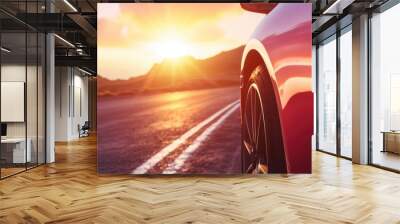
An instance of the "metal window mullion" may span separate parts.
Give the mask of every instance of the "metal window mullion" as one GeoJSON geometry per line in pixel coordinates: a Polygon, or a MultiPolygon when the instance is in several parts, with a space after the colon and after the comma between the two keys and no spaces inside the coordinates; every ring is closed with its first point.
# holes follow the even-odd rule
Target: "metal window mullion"
{"type": "MultiPolygon", "coordinates": [[[[48,87],[47,82],[48,75],[47,68],[47,47],[48,39],[47,41],[48,35],[48,34],[46,31],[44,34],[44,57],[43,55],[44,61],[44,80],[42,78],[42,82],[44,81],[44,123],[45,121],[44,128],[44,137],[43,135],[44,141],[44,162],[46,165],[47,161],[47,144],[48,146],[47,139],[47,124],[48,126],[47,117],[47,85],[48,87]]],[[[45,10],[47,14],[47,5],[45,9],[45,10]]],[[[42,72],[43,72],[43,68],[42,67],[42,72]]],[[[43,73],[42,74],[43,77],[43,73]]]]}
{"type": "Polygon", "coordinates": [[[372,65],[371,61],[372,53],[372,31],[371,27],[372,13],[370,10],[368,13],[367,28],[368,26],[367,35],[367,44],[368,48],[367,59],[367,67],[368,65],[367,74],[367,106],[367,136],[368,134],[367,139],[368,143],[367,146],[368,150],[367,161],[368,164],[373,164],[372,133],[372,95],[371,97],[372,91],[372,65]]]}
{"type": "Polygon", "coordinates": [[[340,91],[341,78],[340,49],[340,30],[337,30],[336,35],[336,152],[337,156],[341,156],[341,109],[340,105],[341,101],[341,89],[340,91]]]}
{"type": "Polygon", "coordinates": [[[315,92],[316,90],[315,97],[315,104],[316,110],[315,108],[316,118],[315,120],[316,124],[316,132],[315,130],[316,136],[316,148],[318,151],[319,147],[319,44],[317,44],[316,47],[316,66],[315,75],[316,85],[315,92]]]}
{"type": "MultiPolygon", "coordinates": [[[[36,166],[40,165],[39,164],[39,68],[39,34],[40,33],[36,32],[36,166]]],[[[36,13],[39,13],[39,1],[37,0],[36,3],[36,13]]]]}
{"type": "MultiPolygon", "coordinates": [[[[27,87],[28,75],[27,77],[28,69],[28,32],[27,30],[28,28],[26,24],[25,29],[25,86],[24,91],[25,91],[24,95],[25,95],[24,106],[24,110],[25,130],[25,170],[27,170],[27,146],[28,148],[27,139],[28,126],[27,111],[27,91],[28,85],[27,87]]],[[[27,19],[27,3],[25,0],[25,22],[27,19]]]]}
{"type": "Polygon", "coordinates": [[[68,70],[69,67],[67,67],[67,70],[68,74],[69,80],[67,80],[69,84],[68,85],[68,118],[72,117],[71,116],[71,72],[72,71],[68,70]]]}
{"type": "Polygon", "coordinates": [[[76,115],[75,112],[75,74],[74,67],[70,67],[72,68],[72,86],[71,90],[72,96],[72,111],[73,117],[74,119],[76,115]]]}
{"type": "Polygon", "coordinates": [[[60,69],[61,71],[58,76],[59,92],[59,115],[61,119],[62,116],[62,78],[64,75],[63,71],[60,69]]]}

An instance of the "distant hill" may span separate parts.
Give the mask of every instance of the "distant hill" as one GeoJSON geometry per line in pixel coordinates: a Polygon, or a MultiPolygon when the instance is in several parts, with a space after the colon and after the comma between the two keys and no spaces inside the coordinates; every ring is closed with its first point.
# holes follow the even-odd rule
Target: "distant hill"
{"type": "Polygon", "coordinates": [[[200,60],[190,56],[186,56],[176,59],[166,59],[159,63],[154,64],[150,70],[145,74],[141,76],[137,76],[127,80],[110,80],[98,75],[98,92],[99,96],[112,95],[124,95],[129,94],[161,92],[169,91],[186,90],[212,88],[227,86],[239,85],[240,66],[242,53],[245,46],[243,46],[227,51],[222,52],[210,58],[200,60]]]}

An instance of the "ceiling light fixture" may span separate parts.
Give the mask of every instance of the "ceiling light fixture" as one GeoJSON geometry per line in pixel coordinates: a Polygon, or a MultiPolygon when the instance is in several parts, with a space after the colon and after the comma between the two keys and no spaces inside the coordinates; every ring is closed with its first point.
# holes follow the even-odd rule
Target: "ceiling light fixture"
{"type": "Polygon", "coordinates": [[[322,14],[327,15],[331,14],[334,15],[338,15],[343,13],[343,10],[353,3],[356,0],[337,0],[327,8],[322,14]]]}
{"type": "Polygon", "coordinates": [[[78,55],[83,55],[84,54],[83,49],[79,48],[77,48],[76,51],[78,55]]]}
{"type": "Polygon", "coordinates": [[[333,8],[337,7],[337,5],[340,1],[341,0],[337,0],[325,10],[324,11],[322,14],[330,14],[332,9],[335,9],[333,8]]]}
{"type": "Polygon", "coordinates": [[[78,67],[78,71],[79,70],[84,73],[90,76],[94,75],[93,74],[85,70],[78,67]]]}
{"type": "Polygon", "coordinates": [[[1,51],[3,51],[7,53],[10,53],[12,51],[4,47],[1,47],[1,49],[0,47],[1,51]]]}
{"type": "Polygon", "coordinates": [[[66,44],[72,47],[73,48],[75,48],[75,45],[65,39],[60,36],[56,34],[53,35],[58,38],[58,39],[62,41],[66,44]]]}
{"type": "Polygon", "coordinates": [[[64,0],[64,3],[68,5],[74,12],[78,12],[78,11],[68,0],[64,0]]]}

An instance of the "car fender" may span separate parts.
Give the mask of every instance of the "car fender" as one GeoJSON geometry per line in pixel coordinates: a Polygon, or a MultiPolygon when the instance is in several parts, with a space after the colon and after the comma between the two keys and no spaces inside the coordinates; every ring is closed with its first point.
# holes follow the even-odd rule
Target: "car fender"
{"type": "MultiPolygon", "coordinates": [[[[258,40],[254,38],[249,40],[244,49],[242,56],[241,64],[241,68],[242,76],[244,75],[246,63],[248,63],[247,60],[252,60],[248,58],[250,52],[256,52],[260,55],[262,59],[262,63],[266,66],[268,73],[270,79],[271,79],[273,86],[273,90],[275,94],[275,100],[276,106],[278,110],[279,117],[278,117],[281,129],[281,134],[283,142],[282,143],[284,147],[284,153],[287,161],[288,155],[288,153],[285,146],[285,135],[283,132],[283,125],[281,117],[282,107],[280,98],[279,94],[279,90],[277,85],[276,80],[275,72],[273,67],[269,56],[263,44],[258,40]]],[[[287,165],[287,169],[290,170],[290,163],[287,162],[286,165],[287,165]]]]}

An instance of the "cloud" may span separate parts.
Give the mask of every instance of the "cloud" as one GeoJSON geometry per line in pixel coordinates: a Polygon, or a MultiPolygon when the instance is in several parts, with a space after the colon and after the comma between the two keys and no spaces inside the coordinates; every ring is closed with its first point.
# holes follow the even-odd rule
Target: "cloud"
{"type": "Polygon", "coordinates": [[[263,15],[257,13],[253,13],[244,11],[237,15],[227,16],[218,22],[218,25],[225,35],[225,37],[233,40],[242,41],[246,41],[252,33],[253,33],[257,26],[264,17],[263,15]]]}
{"type": "Polygon", "coordinates": [[[110,19],[115,19],[120,13],[120,9],[119,4],[109,4],[99,3],[97,7],[98,9],[98,18],[103,19],[105,18],[110,19]]]}

